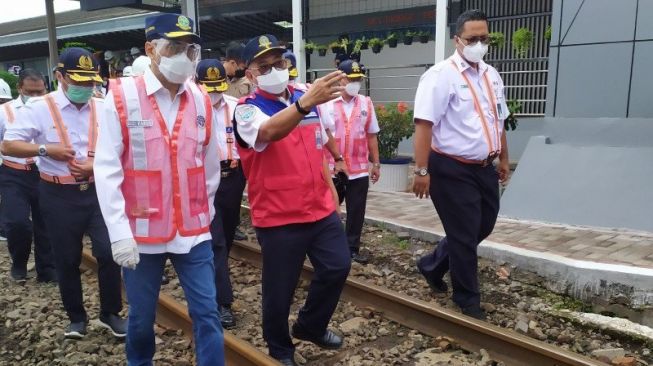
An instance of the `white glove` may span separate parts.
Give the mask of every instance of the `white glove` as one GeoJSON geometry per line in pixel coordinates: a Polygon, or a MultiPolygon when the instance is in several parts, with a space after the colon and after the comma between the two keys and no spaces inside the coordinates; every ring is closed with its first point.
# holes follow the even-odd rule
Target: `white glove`
{"type": "Polygon", "coordinates": [[[135,269],[140,260],[139,256],[138,247],[136,241],[132,238],[128,239],[125,239],[112,243],[111,248],[114,261],[119,265],[126,268],[135,269]]]}

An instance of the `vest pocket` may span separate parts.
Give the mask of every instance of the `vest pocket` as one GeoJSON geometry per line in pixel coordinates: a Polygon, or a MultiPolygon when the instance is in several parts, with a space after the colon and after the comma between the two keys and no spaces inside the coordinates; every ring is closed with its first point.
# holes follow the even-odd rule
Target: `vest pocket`
{"type": "Polygon", "coordinates": [[[189,202],[189,210],[191,216],[196,216],[202,213],[209,213],[207,190],[204,166],[195,167],[187,169],[187,175],[189,202]]]}
{"type": "Polygon", "coordinates": [[[353,142],[352,153],[352,158],[351,165],[354,170],[365,170],[368,168],[369,154],[367,141],[367,137],[363,138],[355,138],[353,142]]]}
{"type": "Polygon", "coordinates": [[[122,190],[125,200],[125,207],[127,216],[131,219],[137,218],[146,219],[160,218],[162,214],[162,176],[161,171],[145,170],[125,170],[122,186],[122,190]]]}

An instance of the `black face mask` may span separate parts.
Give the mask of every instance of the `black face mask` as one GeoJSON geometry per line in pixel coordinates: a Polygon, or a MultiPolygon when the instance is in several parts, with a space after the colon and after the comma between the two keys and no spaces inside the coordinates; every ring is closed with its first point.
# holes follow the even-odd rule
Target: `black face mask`
{"type": "Polygon", "coordinates": [[[243,69],[237,69],[235,72],[234,77],[237,78],[241,78],[245,77],[245,70],[243,69]]]}

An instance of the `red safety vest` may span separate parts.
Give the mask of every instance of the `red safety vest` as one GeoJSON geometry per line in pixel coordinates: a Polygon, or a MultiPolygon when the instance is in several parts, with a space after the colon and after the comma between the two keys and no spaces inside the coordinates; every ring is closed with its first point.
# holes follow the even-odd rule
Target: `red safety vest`
{"type": "Polygon", "coordinates": [[[171,241],[179,231],[180,236],[194,236],[209,232],[210,217],[204,163],[211,132],[212,108],[209,96],[194,84],[189,82],[185,84],[186,91],[180,96],[180,105],[171,135],[153,94],[147,95],[143,76],[135,78],[121,78],[110,84],[122,130],[124,149],[121,159],[124,171],[124,179],[121,188],[125,201],[125,208],[135,240],[142,244],[156,244],[171,241]]]}

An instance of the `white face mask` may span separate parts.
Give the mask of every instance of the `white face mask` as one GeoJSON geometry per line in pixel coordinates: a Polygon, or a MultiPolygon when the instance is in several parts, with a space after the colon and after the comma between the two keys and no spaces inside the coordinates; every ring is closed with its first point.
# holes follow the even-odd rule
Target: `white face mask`
{"type": "Polygon", "coordinates": [[[185,53],[180,53],[171,57],[161,56],[158,68],[162,75],[170,82],[176,84],[182,84],[195,73],[195,63],[189,59],[185,53]]]}
{"type": "Polygon", "coordinates": [[[464,46],[463,53],[464,58],[468,61],[473,63],[477,63],[481,61],[488,50],[488,45],[484,44],[479,41],[472,45],[468,45],[464,46]]]}
{"type": "Polygon", "coordinates": [[[286,69],[282,70],[278,70],[272,66],[272,70],[268,74],[264,75],[257,76],[256,79],[259,88],[269,93],[274,94],[280,94],[284,92],[288,84],[289,78],[289,71],[286,69]]]}
{"type": "Polygon", "coordinates": [[[350,82],[345,86],[345,90],[347,94],[353,97],[354,96],[358,95],[359,92],[361,87],[361,83],[359,82],[350,82]]]}
{"type": "Polygon", "coordinates": [[[222,99],[222,93],[209,93],[209,95],[212,105],[215,105],[219,103],[222,99]]]}

